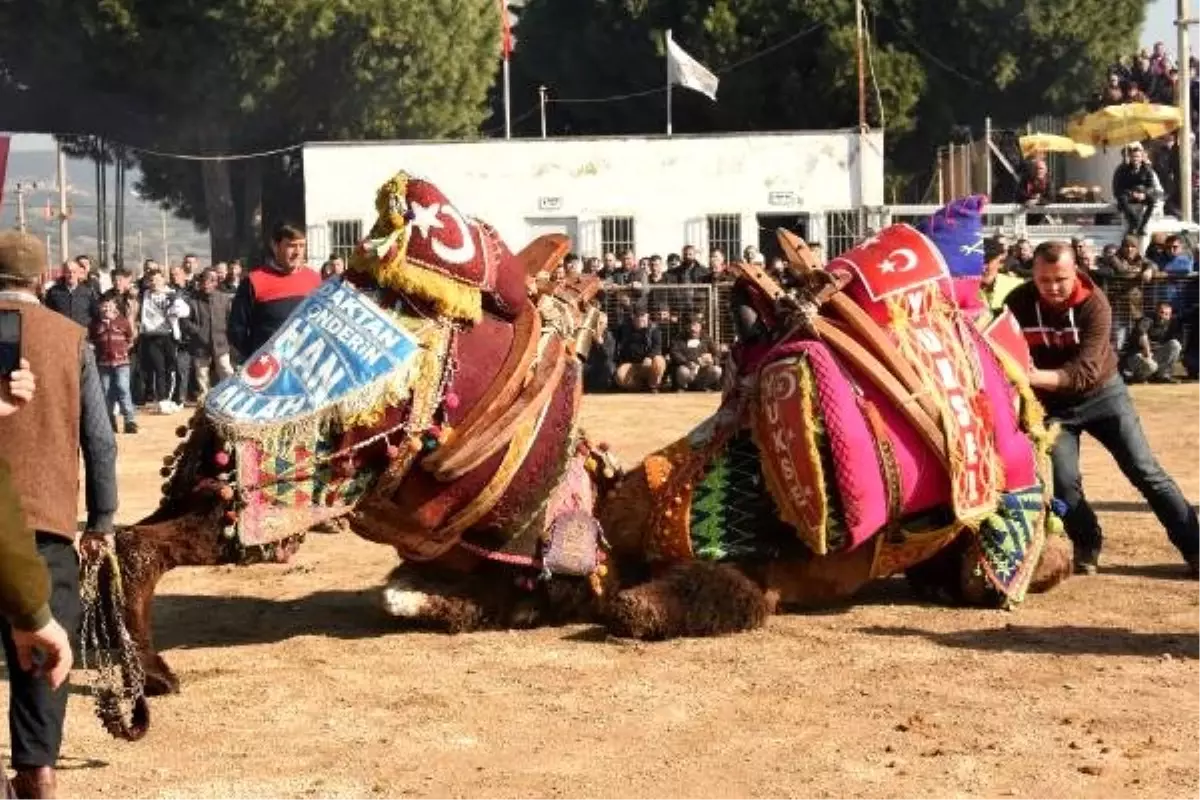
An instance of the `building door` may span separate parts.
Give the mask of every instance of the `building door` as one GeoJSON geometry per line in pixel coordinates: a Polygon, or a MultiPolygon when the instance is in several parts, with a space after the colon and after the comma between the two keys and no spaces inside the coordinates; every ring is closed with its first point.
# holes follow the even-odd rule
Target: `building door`
{"type": "Polygon", "coordinates": [[[776,232],[777,228],[784,228],[798,235],[807,242],[809,238],[809,222],[806,214],[757,214],[758,232],[758,246],[760,251],[769,264],[771,258],[784,256],[778,243],[776,232]]]}
{"type": "Polygon", "coordinates": [[[572,250],[578,250],[578,219],[573,217],[539,217],[525,219],[529,240],[548,234],[564,234],[570,239],[572,250]]]}

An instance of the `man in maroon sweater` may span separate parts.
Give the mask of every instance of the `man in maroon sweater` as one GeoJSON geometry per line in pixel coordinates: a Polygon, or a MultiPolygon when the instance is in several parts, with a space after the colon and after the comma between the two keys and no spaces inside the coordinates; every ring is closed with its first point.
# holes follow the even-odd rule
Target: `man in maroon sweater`
{"type": "Polygon", "coordinates": [[[1078,273],[1071,248],[1063,242],[1044,242],[1034,253],[1033,280],[1012,291],[1005,300],[1024,331],[1035,364],[1029,380],[1051,419],[1061,423],[1061,433],[1052,450],[1055,495],[1067,504],[1066,527],[1075,547],[1076,572],[1083,574],[1095,574],[1102,543],[1101,524],[1084,496],[1079,460],[1081,433],[1089,433],[1113,456],[1123,473],[1143,495],[1187,563],[1192,577],[1197,575],[1200,534],[1195,507],[1190,506],[1175,482],[1159,465],[1145,437],[1127,389],[1117,371],[1117,358],[1110,342],[1112,315],[1107,299],[1086,274],[1078,273]]]}

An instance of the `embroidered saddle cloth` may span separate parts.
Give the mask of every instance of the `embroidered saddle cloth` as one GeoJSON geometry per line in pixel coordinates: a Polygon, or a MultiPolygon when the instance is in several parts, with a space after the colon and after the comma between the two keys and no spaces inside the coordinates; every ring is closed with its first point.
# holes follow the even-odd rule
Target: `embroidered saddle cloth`
{"type": "Polygon", "coordinates": [[[379,305],[374,290],[361,290],[339,279],[325,282],[295,310],[278,332],[233,375],[217,385],[208,394],[202,411],[222,439],[238,511],[226,534],[235,535],[243,546],[267,545],[344,513],[373,485],[381,468],[347,459],[342,450],[347,430],[368,428],[379,420],[386,408],[405,405],[414,391],[436,390],[437,380],[421,381],[424,360],[439,355],[441,328],[379,305]]]}

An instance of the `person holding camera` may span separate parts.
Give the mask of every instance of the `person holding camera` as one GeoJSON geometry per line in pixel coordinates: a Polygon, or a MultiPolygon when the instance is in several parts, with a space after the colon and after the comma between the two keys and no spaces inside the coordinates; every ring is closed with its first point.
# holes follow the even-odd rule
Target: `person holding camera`
{"type": "MultiPolygon", "coordinates": [[[[117,505],[116,474],[116,444],[93,353],[83,327],[37,303],[36,286],[46,267],[46,248],[38,237],[15,231],[0,232],[0,314],[8,317],[3,328],[10,331],[14,320],[20,325],[19,351],[38,377],[39,389],[18,413],[0,418],[0,459],[9,465],[11,492],[24,510],[25,522],[35,537],[37,552],[50,574],[48,608],[70,637],[76,636],[81,616],[78,555],[76,549],[80,453],[86,469],[87,532],[111,534],[117,505]]],[[[34,674],[14,669],[9,675],[10,695],[9,710],[12,762],[17,774],[13,784],[21,797],[53,797],[56,791],[55,769],[62,740],[68,696],[66,685],[54,688],[34,674]]],[[[20,630],[41,619],[25,620],[15,628],[10,622],[0,623],[0,635],[9,665],[23,663],[28,637],[20,630]]]]}

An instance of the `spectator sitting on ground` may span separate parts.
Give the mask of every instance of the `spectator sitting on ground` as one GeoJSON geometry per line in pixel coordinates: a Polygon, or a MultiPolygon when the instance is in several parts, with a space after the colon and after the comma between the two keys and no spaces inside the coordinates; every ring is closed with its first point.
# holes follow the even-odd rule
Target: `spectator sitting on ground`
{"type": "Polygon", "coordinates": [[[1112,192],[1118,207],[1124,217],[1126,225],[1126,233],[1141,236],[1145,235],[1147,225],[1162,194],[1158,179],[1146,158],[1145,151],[1140,143],[1133,143],[1126,148],[1127,161],[1118,166],[1113,175],[1112,192]]]}
{"type": "Polygon", "coordinates": [[[616,384],[623,390],[647,390],[658,393],[666,370],[666,361],[663,355],[661,332],[657,325],[651,323],[648,309],[643,305],[635,308],[631,317],[622,325],[617,337],[617,357],[616,384]]]}
{"type": "Polygon", "coordinates": [[[711,391],[720,386],[722,372],[719,362],[720,351],[709,336],[703,332],[703,318],[694,317],[690,320],[686,335],[678,337],[671,347],[670,355],[672,378],[676,391],[694,390],[711,391]]]}
{"type": "Polygon", "coordinates": [[[616,354],[617,340],[608,326],[608,315],[601,313],[597,321],[595,337],[584,367],[584,391],[588,393],[608,392],[612,390],[616,371],[616,354]]]}
{"type": "Polygon", "coordinates": [[[46,292],[44,302],[46,307],[70,319],[86,329],[96,314],[98,302],[98,293],[86,279],[86,270],[76,259],[64,262],[59,280],[46,292]]]}
{"type": "Polygon", "coordinates": [[[1174,317],[1172,305],[1168,302],[1159,302],[1154,317],[1143,317],[1134,328],[1134,334],[1130,336],[1122,360],[1122,371],[1128,383],[1138,383],[1148,380],[1153,383],[1178,383],[1173,375],[1183,349],[1182,340],[1184,333],[1179,319],[1174,317]]]}

